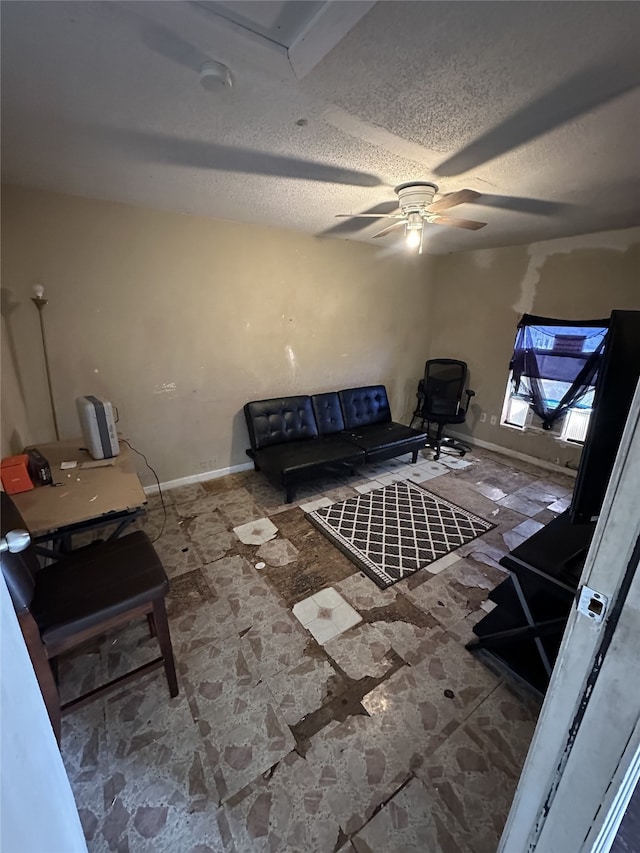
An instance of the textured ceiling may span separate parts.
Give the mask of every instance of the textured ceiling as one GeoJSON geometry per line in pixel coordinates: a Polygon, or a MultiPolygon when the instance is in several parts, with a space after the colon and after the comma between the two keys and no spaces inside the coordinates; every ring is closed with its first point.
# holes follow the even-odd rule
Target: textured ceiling
{"type": "MultiPolygon", "coordinates": [[[[446,252],[519,243],[640,224],[640,62],[634,42],[640,23],[639,3],[378,2],[304,78],[295,79],[292,43],[302,50],[310,43],[309,29],[325,3],[104,2],[2,2],[2,169],[8,182],[246,222],[259,222],[340,238],[368,240],[386,224],[384,220],[335,220],[334,214],[389,210],[395,184],[415,179],[436,181],[443,195],[466,186],[484,194],[474,203],[458,207],[450,214],[488,222],[487,228],[474,232],[429,225],[426,243],[428,252],[446,252]],[[207,58],[227,63],[233,76],[233,88],[210,92],[199,86],[199,68],[207,58]]],[[[374,242],[386,248],[399,244],[391,235],[374,242]]],[[[334,29],[325,39],[329,46],[339,40],[334,29]]]]}

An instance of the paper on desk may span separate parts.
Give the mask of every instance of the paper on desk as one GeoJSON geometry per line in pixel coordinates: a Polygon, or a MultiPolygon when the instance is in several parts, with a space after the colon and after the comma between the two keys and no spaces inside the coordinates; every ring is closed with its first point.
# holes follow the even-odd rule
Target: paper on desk
{"type": "Polygon", "coordinates": [[[73,460],[75,461],[64,461],[60,463],[60,468],[63,470],[71,469],[76,467],[77,465],[77,461],[73,460]]]}
{"type": "Polygon", "coordinates": [[[115,459],[109,458],[110,459],[95,460],[83,462],[79,465],[81,469],[86,469],[104,467],[111,467],[115,465],[115,459]]]}

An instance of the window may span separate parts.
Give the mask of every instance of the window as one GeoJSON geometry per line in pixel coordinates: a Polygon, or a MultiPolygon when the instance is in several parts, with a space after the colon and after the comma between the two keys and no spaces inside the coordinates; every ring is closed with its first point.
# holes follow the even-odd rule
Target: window
{"type": "Polygon", "coordinates": [[[592,407],[598,370],[607,332],[607,321],[569,322],[525,315],[519,325],[501,420],[501,424],[524,430],[536,424],[535,415],[543,429],[550,430],[557,424],[560,428],[560,437],[569,442],[584,443],[592,407]]]}

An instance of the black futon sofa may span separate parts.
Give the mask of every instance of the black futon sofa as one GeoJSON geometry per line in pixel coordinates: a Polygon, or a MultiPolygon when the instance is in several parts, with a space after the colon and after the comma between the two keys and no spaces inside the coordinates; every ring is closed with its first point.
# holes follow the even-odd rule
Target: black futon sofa
{"type": "Polygon", "coordinates": [[[320,474],[337,469],[353,470],[359,464],[384,460],[410,452],[414,463],[417,459],[418,451],[426,445],[427,433],[392,421],[385,385],[376,385],[312,395],[304,395],[249,402],[244,407],[251,445],[247,451],[257,470],[285,489],[287,504],[293,500],[295,486],[320,474]]]}

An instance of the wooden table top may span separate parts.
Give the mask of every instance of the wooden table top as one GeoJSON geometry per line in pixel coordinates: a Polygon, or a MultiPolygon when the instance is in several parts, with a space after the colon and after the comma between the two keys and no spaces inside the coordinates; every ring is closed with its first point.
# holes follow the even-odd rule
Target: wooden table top
{"type": "Polygon", "coordinates": [[[36,447],[49,463],[54,485],[36,487],[32,490],[11,496],[33,537],[88,520],[99,518],[107,514],[140,508],[146,501],[146,497],[134,466],[131,452],[126,444],[120,441],[120,454],[111,460],[100,460],[115,463],[105,467],[81,468],[83,463],[96,463],[89,453],[82,449],[83,442],[82,437],[50,444],[40,444],[36,447]],[[68,470],[60,469],[61,462],[77,461],[77,466],[68,470]]]}

